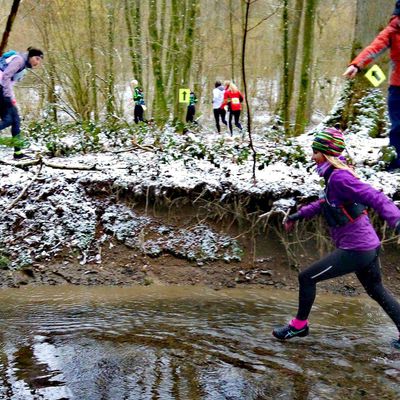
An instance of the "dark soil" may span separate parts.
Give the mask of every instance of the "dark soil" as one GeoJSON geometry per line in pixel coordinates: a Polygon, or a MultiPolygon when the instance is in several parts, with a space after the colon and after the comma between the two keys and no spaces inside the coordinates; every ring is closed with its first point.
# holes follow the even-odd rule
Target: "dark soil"
{"type": "MultiPolygon", "coordinates": [[[[23,285],[59,285],[63,284],[84,285],[116,285],[120,286],[141,285],[205,285],[215,289],[251,286],[263,287],[270,286],[292,290],[297,290],[298,286],[297,278],[298,270],[289,266],[285,253],[279,251],[267,257],[253,260],[245,259],[240,262],[225,263],[221,261],[206,263],[200,266],[196,263],[174,257],[168,254],[164,254],[157,258],[148,257],[124,245],[116,243],[112,247],[102,248],[102,258],[101,263],[88,263],[82,266],[74,255],[67,254],[54,260],[50,263],[35,264],[30,267],[17,271],[1,270],[0,277],[3,287],[19,287],[23,285]]],[[[400,296],[400,264],[396,262],[397,257],[396,249],[387,249],[381,257],[384,283],[395,295],[400,296]]],[[[354,274],[320,283],[317,290],[352,296],[364,293],[363,289],[354,274]]],[[[312,257],[300,254],[300,270],[305,268],[318,258],[312,257]]]]}

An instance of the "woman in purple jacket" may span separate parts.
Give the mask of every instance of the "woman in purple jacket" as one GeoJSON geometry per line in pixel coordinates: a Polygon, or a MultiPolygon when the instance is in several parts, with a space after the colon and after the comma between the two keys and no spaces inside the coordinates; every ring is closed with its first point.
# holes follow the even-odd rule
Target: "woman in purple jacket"
{"type": "MultiPolygon", "coordinates": [[[[327,128],[316,135],[312,144],[313,152],[312,159],[316,162],[319,175],[325,179],[325,188],[323,198],[303,207],[296,213],[289,215],[285,223],[285,230],[292,230],[296,220],[309,219],[318,214],[323,214],[330,228],[330,234],[336,246],[334,251],[299,274],[299,303],[297,315],[289,324],[273,329],[273,335],[280,340],[286,340],[296,336],[303,337],[309,334],[308,318],[316,295],[316,284],[321,281],[341,276],[350,273],[355,273],[370,297],[377,301],[395,324],[400,332],[400,305],[382,284],[379,257],[380,241],[367,216],[366,207],[370,207],[376,210],[396,232],[400,234],[400,211],[392,201],[384,194],[359,180],[352,169],[339,157],[345,146],[343,134],[334,128],[327,128]]],[[[400,337],[392,344],[400,350],[400,337]]]]}

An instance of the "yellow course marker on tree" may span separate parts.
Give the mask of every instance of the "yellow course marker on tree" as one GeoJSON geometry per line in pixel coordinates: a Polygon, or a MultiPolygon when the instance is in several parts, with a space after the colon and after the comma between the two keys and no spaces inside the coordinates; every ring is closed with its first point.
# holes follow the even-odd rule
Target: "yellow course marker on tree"
{"type": "Polygon", "coordinates": [[[386,77],[384,73],[378,65],[374,65],[369,69],[365,75],[366,78],[371,82],[373,86],[378,87],[381,83],[385,81],[386,77]]]}
{"type": "Polygon", "coordinates": [[[186,89],[182,88],[183,89],[179,89],[179,103],[189,103],[190,97],[190,89],[186,89]]]}

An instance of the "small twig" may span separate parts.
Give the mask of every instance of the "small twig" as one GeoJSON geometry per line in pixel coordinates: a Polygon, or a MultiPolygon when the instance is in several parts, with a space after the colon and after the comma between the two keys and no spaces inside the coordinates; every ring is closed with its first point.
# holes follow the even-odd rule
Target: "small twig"
{"type": "Polygon", "coordinates": [[[266,21],[273,16],[278,12],[278,9],[276,10],[267,16],[263,18],[256,24],[254,26],[250,28],[248,28],[247,32],[249,32],[256,28],[264,22],[266,21]]]}
{"type": "MultiPolygon", "coordinates": [[[[78,122],[80,120],[79,119],[75,112],[69,105],[59,94],[54,91],[52,91],[52,94],[60,101],[64,104],[64,106],[63,111],[69,115],[74,121],[78,122]]],[[[31,69],[29,69],[30,73],[31,73],[43,83],[48,89],[52,90],[52,89],[50,85],[39,75],[34,71],[31,69]]]]}
{"type": "Polygon", "coordinates": [[[244,236],[251,232],[254,232],[254,229],[256,225],[256,223],[253,223],[248,230],[245,231],[238,235],[233,237],[232,239],[235,240],[237,240],[243,236],[244,236]]]}
{"type": "Polygon", "coordinates": [[[203,198],[203,196],[207,191],[207,189],[204,189],[193,202],[193,204],[197,204],[196,203],[199,199],[203,198]]]}
{"type": "Polygon", "coordinates": [[[267,220],[269,219],[271,215],[278,214],[283,214],[285,218],[286,218],[290,210],[286,211],[286,212],[282,210],[270,210],[269,212],[262,214],[259,217],[258,215],[258,219],[267,218],[267,220]]]}

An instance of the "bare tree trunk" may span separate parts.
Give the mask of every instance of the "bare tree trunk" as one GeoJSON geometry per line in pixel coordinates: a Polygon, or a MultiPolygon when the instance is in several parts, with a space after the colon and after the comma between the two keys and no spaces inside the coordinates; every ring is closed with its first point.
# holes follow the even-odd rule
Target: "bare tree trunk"
{"type": "Polygon", "coordinates": [[[303,43],[303,51],[301,72],[300,79],[299,93],[297,105],[294,135],[299,135],[303,133],[309,116],[307,115],[310,92],[310,85],[312,74],[313,53],[314,45],[314,35],[315,13],[318,0],[307,0],[306,4],[304,24],[303,43]]]}
{"type": "Polygon", "coordinates": [[[170,101],[173,105],[173,120],[176,122],[180,120],[182,113],[180,105],[178,101],[176,101],[176,93],[178,93],[179,88],[182,83],[181,78],[180,64],[178,63],[179,55],[179,41],[178,34],[183,30],[182,14],[181,9],[179,4],[179,0],[171,0],[171,26],[170,28],[168,45],[170,49],[166,67],[169,69],[168,76],[171,76],[171,84],[169,88],[170,96],[170,101]]]}
{"type": "Polygon", "coordinates": [[[288,17],[290,22],[289,39],[288,62],[288,84],[289,108],[293,97],[294,85],[295,74],[296,68],[296,63],[298,51],[300,32],[301,23],[302,17],[304,10],[304,0],[296,0],[293,15],[288,17]]]}
{"type": "Polygon", "coordinates": [[[96,80],[97,71],[96,64],[95,51],[94,53],[95,45],[95,35],[93,15],[92,4],[92,0],[87,0],[88,25],[89,33],[89,49],[90,71],[90,83],[92,96],[93,112],[94,120],[98,121],[99,117],[98,110],[97,87],[96,80]]]}
{"type": "Polygon", "coordinates": [[[229,0],[229,19],[230,37],[231,57],[231,76],[230,78],[233,82],[235,78],[235,48],[233,22],[233,14],[234,12],[232,4],[232,0],[229,0]]]}
{"type": "MultiPolygon", "coordinates": [[[[91,116],[92,104],[89,97],[90,83],[86,73],[87,68],[81,55],[85,44],[82,41],[81,46],[77,46],[77,41],[75,33],[71,28],[70,21],[70,14],[68,10],[64,8],[60,12],[60,5],[61,1],[55,0],[43,0],[43,9],[46,11],[41,10],[41,15],[32,15],[32,24],[35,24],[41,35],[47,53],[46,57],[45,70],[49,72],[45,80],[38,75],[31,71],[47,87],[42,90],[47,90],[47,100],[53,107],[52,111],[54,116],[57,109],[61,107],[69,116],[75,120],[89,120],[91,116]],[[59,93],[56,92],[56,86],[60,89],[59,93]],[[57,99],[57,105],[55,105],[55,99],[57,99]],[[43,21],[39,21],[42,16],[43,21]]],[[[86,3],[82,6],[85,7],[86,3]]]]}
{"type": "Polygon", "coordinates": [[[46,54],[46,66],[45,71],[47,76],[47,80],[40,90],[41,108],[48,106],[50,111],[49,113],[53,120],[57,122],[58,119],[57,108],[56,79],[57,81],[56,66],[56,61],[52,51],[53,43],[51,42],[52,26],[53,22],[52,19],[53,13],[52,4],[48,4],[45,8],[43,22],[37,24],[36,19],[34,22],[40,34],[46,54]]]}
{"type": "Polygon", "coordinates": [[[253,144],[253,141],[251,127],[251,112],[250,105],[248,99],[247,79],[246,74],[246,52],[247,36],[249,28],[249,18],[250,14],[251,0],[244,0],[245,2],[244,28],[243,32],[242,53],[242,75],[246,106],[247,112],[247,121],[249,141],[249,146],[252,152],[253,160],[253,175],[252,175],[254,182],[256,179],[255,171],[256,167],[256,158],[257,154],[253,144]]]}
{"type": "Polygon", "coordinates": [[[9,36],[11,32],[14,21],[17,14],[20,3],[20,0],[14,0],[11,9],[10,13],[8,17],[5,30],[3,33],[2,40],[0,44],[0,56],[4,51],[7,45],[9,36]]]}
{"type": "Polygon", "coordinates": [[[283,0],[282,24],[283,28],[283,62],[282,85],[282,91],[281,112],[280,112],[283,123],[286,136],[289,136],[290,130],[290,107],[289,84],[289,25],[288,6],[289,0],[283,0]]]}
{"type": "Polygon", "coordinates": [[[162,39],[159,34],[158,25],[157,1],[153,0],[150,1],[149,20],[148,26],[149,30],[149,34],[151,42],[151,48],[153,72],[155,83],[154,111],[156,119],[156,121],[163,125],[167,122],[169,114],[165,94],[165,89],[162,59],[162,39]]]}
{"type": "Polygon", "coordinates": [[[184,41],[183,45],[185,50],[183,60],[184,60],[183,67],[183,82],[189,85],[189,75],[192,64],[193,59],[194,37],[197,16],[199,8],[199,0],[189,0],[187,7],[188,11],[186,17],[186,25],[184,41]]]}
{"type": "Polygon", "coordinates": [[[46,87],[47,93],[47,101],[50,107],[52,116],[54,121],[57,122],[58,120],[57,108],[56,103],[57,103],[56,90],[56,64],[51,49],[51,44],[49,40],[50,36],[48,23],[46,19],[42,25],[43,33],[42,32],[43,43],[48,54],[46,58],[46,68],[48,72],[48,77],[49,81],[46,87]]]}
{"type": "Polygon", "coordinates": [[[143,86],[142,61],[142,53],[141,44],[142,40],[141,29],[141,10],[140,1],[135,0],[134,4],[132,6],[132,0],[124,0],[125,14],[125,19],[128,35],[128,43],[130,56],[131,60],[133,77],[140,82],[143,86]]]}
{"type": "Polygon", "coordinates": [[[200,41],[196,41],[195,50],[195,57],[193,71],[194,69],[194,76],[198,77],[198,78],[194,83],[194,91],[198,97],[198,98],[202,98],[203,97],[204,87],[203,82],[205,81],[202,79],[203,75],[203,71],[204,49],[204,42],[200,41]]]}
{"type": "Polygon", "coordinates": [[[291,107],[294,89],[294,82],[298,49],[299,36],[303,11],[304,0],[296,0],[292,17],[289,14],[289,0],[283,0],[284,4],[282,17],[283,31],[283,78],[282,91],[281,112],[280,112],[284,125],[284,129],[287,136],[291,134],[290,126],[291,124],[291,107]]]}
{"type": "Polygon", "coordinates": [[[110,3],[106,5],[107,15],[107,28],[108,48],[106,60],[107,80],[106,84],[107,88],[107,98],[106,102],[107,118],[108,120],[113,121],[115,117],[115,113],[116,109],[114,88],[115,84],[114,63],[115,34],[114,30],[115,20],[115,15],[114,6],[110,3]]]}
{"type": "Polygon", "coordinates": [[[141,0],[135,0],[136,7],[135,14],[135,27],[134,32],[135,30],[134,42],[136,49],[136,62],[138,78],[139,82],[143,85],[143,71],[142,40],[142,34],[141,17],[142,15],[141,0]]]}

